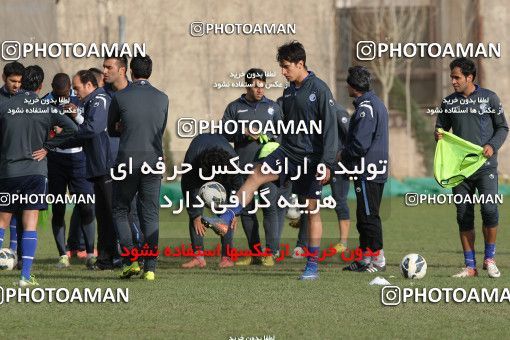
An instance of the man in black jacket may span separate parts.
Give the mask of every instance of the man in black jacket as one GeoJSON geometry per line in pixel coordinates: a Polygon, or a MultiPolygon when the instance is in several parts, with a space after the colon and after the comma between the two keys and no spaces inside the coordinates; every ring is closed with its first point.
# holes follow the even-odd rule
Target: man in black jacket
{"type": "MultiPolygon", "coordinates": [[[[137,192],[140,206],[139,214],[142,232],[145,240],[151,250],[156,250],[158,244],[159,226],[159,198],[161,182],[161,174],[149,173],[141,173],[143,166],[147,165],[152,169],[157,169],[156,163],[163,163],[163,154],[162,145],[163,135],[166,127],[169,103],[167,95],[152,86],[148,80],[152,72],[152,61],[149,56],[132,58],[130,66],[133,82],[131,86],[117,92],[112,100],[108,115],[108,133],[113,137],[120,137],[119,148],[115,164],[132,164],[132,172],[119,181],[115,180],[113,184],[113,216],[122,249],[132,250],[134,246],[132,233],[128,217],[130,206],[137,192]]],[[[128,278],[141,272],[137,261],[132,262],[126,256],[123,260],[123,270],[120,278],[128,278]]],[[[151,281],[155,279],[156,257],[146,257],[144,261],[144,272],[142,278],[151,281]]]]}

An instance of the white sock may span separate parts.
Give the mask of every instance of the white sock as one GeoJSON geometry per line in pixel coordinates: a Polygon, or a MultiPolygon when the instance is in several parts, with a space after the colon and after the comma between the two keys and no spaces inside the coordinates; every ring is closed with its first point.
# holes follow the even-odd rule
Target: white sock
{"type": "Polygon", "coordinates": [[[374,256],[372,262],[373,263],[378,266],[381,267],[385,266],[386,263],[384,254],[384,250],[382,249],[381,249],[378,256],[374,256]]]}

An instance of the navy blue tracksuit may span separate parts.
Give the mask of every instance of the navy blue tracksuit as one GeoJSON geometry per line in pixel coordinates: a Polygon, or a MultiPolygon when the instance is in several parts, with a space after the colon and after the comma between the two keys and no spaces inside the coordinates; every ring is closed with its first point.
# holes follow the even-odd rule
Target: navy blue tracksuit
{"type": "MultiPolygon", "coordinates": [[[[389,143],[388,122],[388,112],[382,101],[371,90],[354,100],[355,111],[350,120],[346,143],[341,155],[341,161],[347,168],[352,170],[356,166],[361,166],[361,159],[365,158],[365,170],[369,164],[374,163],[379,171],[385,164],[387,169],[389,143]]],[[[360,248],[364,249],[368,248],[375,252],[383,248],[382,227],[379,211],[384,185],[388,177],[387,170],[370,180],[366,179],[372,175],[366,171],[360,175],[354,175],[358,177],[354,182],[357,200],[357,226],[360,236],[360,248]]]]}

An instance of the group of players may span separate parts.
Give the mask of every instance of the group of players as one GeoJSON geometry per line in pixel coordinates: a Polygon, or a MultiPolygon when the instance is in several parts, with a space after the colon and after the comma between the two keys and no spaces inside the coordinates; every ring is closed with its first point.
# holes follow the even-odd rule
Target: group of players
{"type": "MultiPolygon", "coordinates": [[[[149,56],[135,57],[130,62],[131,82],[127,77],[127,57],[105,57],[102,73],[99,69],[80,70],[71,78],[65,73],[57,73],[52,80],[52,91],[39,99],[44,77],[44,71],[37,65],[25,67],[16,61],[5,65],[3,73],[4,85],[0,91],[0,192],[19,197],[0,207],[0,247],[3,242],[6,227],[11,225],[11,248],[16,248],[19,239],[19,264],[21,268],[20,286],[32,286],[38,284],[31,272],[37,244],[38,211],[47,209],[46,194],[63,197],[67,191],[73,195],[95,195],[95,204],[83,199],[77,199],[74,222],[82,230],[88,268],[101,270],[122,267],[121,277],[125,278],[141,272],[140,266],[119,255],[119,247],[133,248],[143,241],[153,248],[157,247],[159,224],[159,199],[161,176],[140,173],[141,164],[153,166],[163,157],[162,137],[166,127],[169,101],[166,95],[152,86],[148,80],[152,72],[152,61],[149,56]],[[116,164],[130,161],[136,168],[121,182],[112,180],[111,170],[116,164]],[[97,259],[94,250],[95,234],[94,217],[97,221],[97,259]]],[[[70,265],[65,242],[65,203],[54,203],[52,207],[52,226],[60,258],[57,266],[62,269],[70,265]]],[[[143,279],[154,280],[156,259],[150,258],[143,262],[143,279]]]]}
{"type": "MultiPolygon", "coordinates": [[[[349,225],[348,209],[345,203],[349,182],[344,176],[331,176],[331,171],[338,169],[338,162],[351,169],[358,167],[365,169],[362,165],[388,163],[388,110],[370,88],[371,75],[366,68],[358,66],[348,68],[347,89],[355,108],[347,130],[341,129],[345,118],[344,110],[335,102],[327,85],[306,67],[306,52],[298,41],[278,47],[277,59],[283,75],[290,83],[276,103],[264,97],[264,71],[251,68],[246,74],[247,91],[241,97],[227,106],[223,121],[257,120],[264,124],[267,120],[302,121],[322,121],[324,131],[314,134],[288,134],[273,136],[244,131],[223,137],[211,135],[198,136],[192,143],[185,160],[203,167],[209,173],[211,157],[221,164],[228,165],[228,158],[238,154],[241,167],[251,162],[254,166],[254,172],[247,177],[222,178],[227,188],[235,190],[238,203],[224,213],[214,217],[204,217],[200,209],[188,209],[190,234],[195,251],[203,248],[204,227],[213,229],[222,235],[222,257],[220,268],[234,265],[226,255],[226,245],[231,243],[232,230],[237,226],[236,216],[240,215],[251,250],[259,240],[257,218],[249,213],[255,190],[270,190],[269,196],[275,207],[264,209],[264,226],[266,233],[266,247],[273,256],[260,258],[250,257],[238,261],[238,265],[262,264],[272,266],[279,250],[278,246],[283,224],[282,213],[276,206],[277,197],[284,194],[290,178],[299,173],[298,167],[306,162],[312,170],[325,163],[327,175],[318,179],[318,173],[303,174],[291,183],[292,192],[308,200],[308,214],[301,218],[300,241],[293,253],[298,254],[302,245],[307,247],[307,262],[300,280],[314,280],[318,278],[318,261],[322,230],[321,213],[313,213],[321,196],[322,186],[329,182],[336,200],[341,242],[334,247],[339,252],[344,251],[349,225]],[[264,144],[271,140],[280,142],[280,146],[268,154],[264,153],[264,144]],[[285,173],[262,172],[263,166],[274,171],[286,161],[290,164],[285,173]],[[228,142],[234,142],[233,150],[228,142]]],[[[483,154],[487,159],[480,169],[453,189],[453,193],[463,197],[472,196],[477,192],[483,195],[494,195],[498,193],[497,151],[503,144],[509,131],[502,106],[496,93],[475,84],[476,67],[473,61],[466,58],[457,58],[450,63],[450,76],[454,93],[444,99],[436,123],[435,139],[440,140],[442,136],[438,129],[450,130],[461,138],[483,147],[483,154]],[[467,110],[457,110],[455,102],[469,106],[467,110]]],[[[359,247],[363,252],[362,259],[350,263],[344,270],[359,272],[377,272],[385,270],[386,264],[383,247],[382,227],[379,212],[384,186],[388,176],[387,171],[372,177],[366,171],[353,181],[357,197],[356,224],[359,234],[359,247]]],[[[474,205],[467,200],[456,205],[457,219],[466,267],[453,276],[460,278],[477,276],[474,242],[474,205]]],[[[481,205],[485,246],[483,266],[489,277],[498,278],[501,274],[495,263],[496,238],[499,221],[497,204],[486,202],[481,205]]],[[[193,178],[183,179],[182,185],[183,191],[198,190],[201,183],[195,173],[193,178]]],[[[199,256],[184,264],[184,268],[205,267],[205,259],[199,256]]]]}
{"type": "MultiPolygon", "coordinates": [[[[168,97],[148,82],[152,69],[152,60],[147,56],[132,58],[130,65],[132,83],[127,78],[127,59],[123,57],[105,58],[102,71],[94,69],[79,71],[72,77],[59,72],[52,80],[52,92],[45,96],[46,104],[38,100],[44,77],[42,69],[37,65],[25,67],[16,62],[5,65],[3,74],[4,86],[0,90],[0,192],[30,195],[49,193],[62,196],[68,189],[71,194],[95,194],[95,204],[77,203],[75,222],[83,232],[88,269],[109,269],[122,266],[121,278],[128,278],[143,271],[142,278],[153,281],[157,258],[148,256],[141,262],[119,257],[119,248],[130,250],[145,244],[155,250],[158,244],[160,175],[140,173],[143,162],[153,166],[163,158],[162,137],[167,123],[168,97]],[[130,161],[135,170],[120,182],[111,179],[111,168],[130,161]],[[95,218],[97,222],[98,238],[98,258],[94,256],[95,218]]],[[[354,112],[351,117],[333,98],[328,86],[307,68],[305,49],[301,43],[294,41],[278,47],[277,59],[283,75],[290,84],[276,103],[264,96],[265,75],[262,69],[250,69],[246,74],[246,93],[228,105],[222,121],[258,120],[263,125],[269,121],[321,122],[321,132],[271,135],[249,131],[239,131],[234,134],[203,134],[196,137],[189,146],[184,161],[192,165],[192,171],[183,175],[181,183],[183,193],[189,193],[193,204],[203,183],[197,171],[210,176],[213,166],[231,166],[230,159],[239,155],[239,165],[253,164],[254,172],[250,176],[218,174],[214,178],[237,197],[238,204],[215,217],[203,216],[203,209],[188,207],[190,237],[195,251],[203,250],[203,237],[208,227],[222,235],[221,268],[235,266],[227,252],[239,215],[251,250],[260,242],[257,217],[250,213],[255,190],[268,190],[271,206],[263,210],[267,256],[242,258],[236,265],[261,264],[271,266],[278,255],[284,212],[276,204],[277,198],[291,191],[308,204],[300,222],[300,237],[294,253],[298,255],[306,246],[308,256],[301,280],[317,280],[322,227],[320,212],[315,213],[324,185],[330,183],[337,207],[341,242],[334,247],[339,252],[345,251],[350,219],[346,200],[350,178],[332,174],[342,164],[347,168],[365,168],[362,164],[386,164],[388,160],[388,110],[371,89],[371,74],[364,66],[349,67],[347,78],[347,92],[353,98],[354,112]],[[288,163],[288,172],[264,173],[261,166],[275,170],[283,163],[288,163]],[[305,162],[311,171],[301,174],[299,169],[305,162]],[[319,166],[325,166],[324,176],[318,178],[319,166]]],[[[477,71],[471,61],[461,57],[450,64],[454,96],[473,97],[490,96],[490,107],[500,108],[500,115],[482,112],[472,119],[461,115],[440,114],[436,125],[484,147],[486,166],[453,191],[464,195],[497,191],[496,151],[504,142],[508,129],[497,95],[473,83],[477,71]]],[[[363,258],[347,265],[343,270],[359,272],[380,272],[386,268],[379,211],[388,171],[371,176],[366,171],[353,179],[356,196],[356,221],[363,258]]],[[[11,225],[11,247],[16,248],[16,229],[13,216],[17,219],[21,253],[21,286],[38,285],[31,272],[37,241],[37,213],[48,205],[43,201],[35,203],[16,203],[0,206],[0,244],[6,227],[11,225]]],[[[467,268],[456,276],[476,276],[472,205],[457,205],[457,215],[467,268]]],[[[484,265],[492,278],[500,275],[494,259],[498,207],[482,205],[486,246],[484,265]]],[[[66,252],[64,219],[65,205],[56,203],[53,207],[52,226],[60,257],[58,267],[69,267],[69,256],[66,252]]],[[[205,267],[206,263],[204,256],[194,256],[183,268],[205,267]]]]}
{"type": "MultiPolygon", "coordinates": [[[[331,182],[333,195],[337,203],[336,210],[339,222],[340,242],[334,247],[339,252],[345,251],[349,226],[349,211],[346,201],[350,180],[342,175],[335,175],[331,172],[339,169],[339,160],[350,169],[364,162],[380,165],[388,160],[388,113],[383,103],[370,88],[371,75],[366,68],[358,66],[349,69],[347,84],[349,95],[353,98],[355,111],[349,121],[349,115],[333,98],[329,87],[306,67],[306,51],[301,43],[295,41],[278,47],[277,60],[284,76],[290,84],[276,103],[263,95],[266,79],[262,69],[250,69],[245,73],[246,92],[226,107],[222,122],[259,121],[262,127],[272,120],[274,127],[279,119],[285,122],[321,122],[321,132],[293,133],[274,135],[254,132],[248,129],[231,134],[224,130],[223,135],[207,134],[197,136],[191,143],[184,161],[202,169],[202,173],[210,174],[211,163],[228,166],[229,159],[238,155],[241,168],[249,164],[254,165],[252,175],[245,177],[238,174],[215,179],[226,186],[227,192],[235,191],[239,204],[218,217],[204,217],[200,208],[188,208],[190,233],[193,247],[197,252],[204,247],[202,237],[207,227],[221,232],[222,238],[222,257],[219,267],[230,267],[235,265],[227,255],[227,245],[232,243],[232,232],[237,224],[235,216],[239,215],[252,252],[260,241],[256,216],[247,212],[253,210],[253,196],[255,191],[268,191],[267,197],[271,205],[263,209],[266,246],[264,253],[272,256],[252,256],[237,261],[236,265],[260,264],[272,267],[278,255],[284,212],[276,203],[280,195],[287,195],[289,189],[302,200],[308,200],[307,212],[300,220],[300,239],[292,255],[300,256],[307,249],[307,263],[300,279],[311,280],[318,278],[318,263],[322,229],[320,213],[313,213],[322,194],[322,186],[331,182]],[[289,166],[278,174],[264,174],[261,169],[263,164],[276,172],[279,165],[286,162],[289,166]],[[326,166],[326,176],[318,180],[318,167],[322,164],[326,166]],[[265,148],[276,141],[280,144],[276,149],[266,152],[265,148]],[[304,173],[298,169],[306,163],[309,171],[304,173]]],[[[357,199],[357,227],[360,234],[360,247],[363,251],[363,258],[350,264],[343,269],[359,272],[371,272],[384,271],[386,266],[383,248],[381,219],[379,213],[384,184],[388,176],[387,172],[381,172],[369,181],[365,173],[354,181],[357,199]]],[[[191,198],[195,196],[203,182],[195,173],[190,172],[182,177],[182,190],[192,192],[191,198]]],[[[183,265],[184,268],[203,267],[207,264],[203,256],[198,256],[183,265]]]]}

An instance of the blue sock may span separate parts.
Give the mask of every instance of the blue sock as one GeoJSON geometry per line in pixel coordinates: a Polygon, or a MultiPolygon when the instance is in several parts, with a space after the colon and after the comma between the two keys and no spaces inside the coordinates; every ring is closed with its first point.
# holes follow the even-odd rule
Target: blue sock
{"type": "Polygon", "coordinates": [[[22,237],[22,270],[21,274],[23,278],[29,279],[32,265],[34,258],[36,250],[37,244],[37,231],[24,231],[22,237]]]}
{"type": "Polygon", "coordinates": [[[475,251],[473,250],[471,251],[465,251],[464,253],[465,263],[466,267],[469,267],[475,269],[476,267],[475,251]]]}
{"type": "Polygon", "coordinates": [[[240,203],[239,204],[232,208],[227,210],[226,212],[218,216],[227,224],[230,225],[235,217],[236,215],[240,214],[243,208],[240,203]]]}
{"type": "Polygon", "coordinates": [[[496,247],[495,243],[485,243],[485,253],[484,260],[490,258],[494,258],[495,256],[496,247]]]}
{"type": "Polygon", "coordinates": [[[4,237],[5,231],[5,229],[1,227],[0,228],[0,249],[2,248],[3,244],[4,237]]]}
{"type": "Polygon", "coordinates": [[[14,251],[18,250],[17,249],[17,229],[15,217],[11,219],[10,232],[10,249],[12,249],[14,251]]]}
{"type": "Polygon", "coordinates": [[[320,247],[316,246],[316,247],[308,247],[309,253],[314,254],[314,255],[307,257],[307,263],[310,264],[314,263],[313,264],[317,265],[319,256],[319,253],[320,247]]]}

